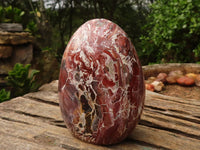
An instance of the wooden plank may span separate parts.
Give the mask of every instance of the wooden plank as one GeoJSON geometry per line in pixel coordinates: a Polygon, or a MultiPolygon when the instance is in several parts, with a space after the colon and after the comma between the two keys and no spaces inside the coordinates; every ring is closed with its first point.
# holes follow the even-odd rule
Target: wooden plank
{"type": "MultiPolygon", "coordinates": [[[[40,145],[51,146],[55,146],[72,149],[97,149],[102,150],[107,149],[105,150],[113,149],[113,147],[111,146],[98,146],[86,143],[79,140],[72,136],[69,130],[64,127],[56,126],[57,125],[50,123],[55,121],[53,120],[44,121],[46,118],[33,117],[17,113],[13,111],[9,113],[3,112],[0,115],[0,126],[7,127],[5,128],[0,128],[0,133],[3,134],[9,135],[13,137],[17,137],[19,139],[24,139],[28,141],[34,142],[40,145]]],[[[135,147],[136,149],[140,149],[146,147],[144,146],[138,145],[137,143],[131,142],[131,143],[126,141],[114,146],[115,149],[119,149],[122,147],[126,147],[127,150],[132,148],[135,147]],[[128,144],[129,148],[125,146],[128,144]]],[[[148,148],[147,145],[146,148],[148,148]]]]}
{"type": "Polygon", "coordinates": [[[152,110],[146,110],[146,108],[141,118],[144,123],[143,124],[156,128],[160,128],[164,130],[168,130],[176,133],[183,134],[189,137],[192,137],[200,139],[200,124],[198,123],[193,122],[186,120],[178,118],[170,117],[172,116],[167,116],[163,114],[152,112],[150,111],[152,110]]]}
{"type": "Polygon", "coordinates": [[[0,133],[0,146],[1,150],[42,150],[46,149],[47,150],[47,149],[56,150],[63,150],[63,149],[58,147],[52,146],[40,145],[34,142],[21,138],[15,137],[11,135],[9,135],[6,133],[0,133]]]}
{"type": "MultiPolygon", "coordinates": [[[[151,98],[151,99],[153,98],[164,99],[162,100],[173,101],[178,103],[182,103],[196,106],[200,106],[200,99],[187,99],[176,97],[169,96],[161,94],[154,92],[152,92],[148,90],[146,90],[146,97],[152,97],[151,98]]],[[[148,101],[149,98],[147,98],[148,101]]]]}
{"type": "Polygon", "coordinates": [[[149,144],[155,145],[159,148],[163,149],[184,150],[199,150],[200,148],[200,142],[199,140],[183,136],[175,133],[157,129],[145,126],[137,126],[135,130],[131,133],[129,137],[132,139],[137,139],[138,141],[142,141],[149,144]]]}
{"type": "MultiPolygon", "coordinates": [[[[198,136],[194,134],[199,131],[197,130],[200,130],[200,125],[198,124],[200,121],[197,117],[195,121],[195,118],[191,116],[190,116],[185,119],[178,119],[172,116],[168,116],[166,115],[167,110],[164,111],[166,111],[164,114],[162,110],[161,112],[157,113],[156,114],[154,110],[147,110],[151,108],[146,107],[143,116],[142,120],[143,119],[147,121],[147,122],[151,122],[158,125],[167,128],[172,127],[174,127],[170,129],[181,131],[181,132],[188,131],[187,134],[196,136],[198,136]],[[191,121],[193,118],[194,122],[191,122],[191,121]],[[160,124],[157,123],[159,122],[160,124]]],[[[33,93],[27,95],[29,98],[30,96],[33,98],[44,97],[46,98],[41,98],[49,101],[54,101],[56,100],[52,98],[52,94],[51,94],[47,92],[41,91],[43,92],[36,92],[39,93],[37,97],[35,93],[34,95],[33,93]]],[[[53,95],[54,98],[57,97],[55,93],[53,95]]],[[[146,99],[147,103],[151,99],[146,99]]],[[[157,107],[157,105],[153,105],[153,107],[157,107]]],[[[200,135],[200,131],[198,135],[199,137],[200,135]]],[[[167,104],[165,105],[170,105],[168,104],[167,104]]],[[[192,109],[191,107],[190,109],[192,109]]],[[[180,113],[179,114],[180,116],[180,113]]]]}
{"type": "Polygon", "coordinates": [[[40,91],[33,93],[29,93],[23,97],[19,97],[0,104],[0,127],[0,141],[5,135],[5,139],[0,142],[0,147],[11,149],[15,148],[22,149],[46,149],[98,149],[102,150],[113,149],[134,149],[138,150],[147,149],[162,149],[166,150],[171,149],[181,149],[185,150],[192,149],[196,150],[200,149],[200,122],[199,111],[200,113],[199,101],[194,100],[188,101],[188,100],[170,97],[163,97],[159,94],[147,92],[144,110],[140,123],[127,139],[119,144],[108,146],[97,146],[83,142],[75,138],[66,127],[61,116],[60,109],[58,104],[57,81],[41,86],[40,91]],[[19,142],[23,142],[22,146],[19,142]],[[6,142],[11,141],[13,142],[6,142]]]}
{"type": "Polygon", "coordinates": [[[174,112],[178,112],[182,114],[190,115],[196,117],[197,119],[200,118],[200,111],[199,107],[200,107],[198,102],[196,101],[198,100],[194,100],[196,104],[189,103],[188,104],[186,99],[185,102],[177,101],[176,98],[173,100],[165,98],[159,97],[158,96],[155,92],[153,95],[150,91],[147,91],[145,105],[147,107],[152,107],[160,109],[163,109],[163,111],[168,111],[172,113],[174,112]]]}
{"type": "MultiPolygon", "coordinates": [[[[38,125],[45,127],[45,129],[48,129],[48,126],[46,125],[41,124],[41,122],[40,121],[47,122],[50,124],[52,123],[50,122],[56,122],[56,119],[59,118],[57,121],[58,122],[62,120],[60,117],[58,117],[60,114],[59,109],[55,109],[56,106],[51,108],[52,110],[53,108],[56,113],[58,115],[52,118],[48,117],[45,118],[44,112],[48,112],[49,110],[49,105],[51,104],[44,104],[46,103],[41,104],[40,102],[20,97],[13,100],[17,102],[12,102],[16,105],[20,100],[20,105],[15,107],[10,106],[5,109],[5,105],[4,108],[3,106],[4,112],[0,114],[6,118],[3,119],[8,118],[12,120],[16,120],[13,122],[18,122],[20,123],[24,121],[26,121],[25,125],[26,127],[26,123],[30,123],[33,124],[33,127],[31,127],[31,132],[33,129],[34,133],[38,133],[40,131],[36,131],[38,130],[38,125]],[[28,117],[35,117],[40,119],[40,120],[39,122],[34,120],[32,122],[31,120],[33,119],[21,117],[18,115],[25,115],[28,117]],[[30,112],[28,109],[24,109],[24,106],[25,107],[29,108],[30,105],[31,107],[32,107],[34,111],[30,112]],[[39,111],[41,109],[42,106],[43,108],[43,112],[39,111]],[[19,110],[19,106],[22,106],[23,108],[19,110]],[[41,105],[48,105],[47,107],[43,106],[41,105]],[[6,109],[10,113],[5,112],[6,109]],[[13,112],[14,114],[11,113],[11,110],[13,110],[13,112]],[[39,104],[41,107],[37,107],[39,104]],[[6,116],[6,114],[9,114],[9,116],[6,116]],[[26,104],[29,103],[31,104],[29,105],[26,104]],[[19,118],[23,120],[21,120],[17,119],[19,118]],[[36,125],[36,129],[34,128],[36,125]],[[18,111],[21,110],[20,112],[18,111]],[[14,108],[12,109],[10,108],[14,108]],[[25,119],[22,119],[23,118],[25,119]]],[[[159,145],[155,145],[155,141],[152,139],[153,140],[148,142],[151,142],[147,144],[149,144],[159,148],[159,147],[166,148],[159,145]]],[[[16,130],[16,126],[15,129],[10,131],[12,132],[10,133],[14,133],[17,131],[22,131],[19,129],[16,130]]],[[[133,138],[133,140],[145,142],[140,139],[137,139],[133,138]]],[[[17,132],[17,135],[14,136],[21,135],[22,134],[17,132]]],[[[67,135],[71,137],[71,133],[70,135],[69,131],[67,135]]],[[[182,144],[186,143],[184,142],[186,141],[182,140],[182,144]]],[[[51,126],[51,128],[49,128],[49,130],[53,131],[51,126]]],[[[54,130],[57,132],[60,130],[56,129],[54,130]]],[[[61,133],[67,132],[64,130],[63,132],[63,129],[61,133]]],[[[168,137],[169,135],[167,134],[164,136],[168,137]]],[[[170,145],[171,141],[166,145],[170,145]]],[[[10,128],[13,129],[13,128],[12,124],[10,128]]],[[[30,133],[29,129],[27,132],[30,133]]],[[[185,140],[187,141],[187,136],[185,140]]],[[[28,134],[26,133],[26,135],[30,135],[28,134]]],[[[147,119],[146,119],[147,121],[149,120],[147,119]]],[[[144,113],[145,115],[145,110],[144,113]]],[[[5,125],[0,125],[3,126],[5,125]]],[[[23,129],[24,131],[24,126],[23,129]]],[[[9,102],[11,102],[10,100],[9,102]]],[[[14,124],[16,125],[16,123],[14,124]]],[[[146,130],[145,132],[147,132],[146,130]]],[[[36,136],[35,134],[34,136],[36,136]]],[[[171,136],[170,137],[171,139],[171,136]]]]}
{"type": "Polygon", "coordinates": [[[145,105],[145,109],[150,109],[151,112],[156,112],[160,114],[165,114],[163,115],[170,116],[176,118],[183,119],[183,120],[192,122],[200,124],[200,115],[199,117],[200,111],[200,100],[190,99],[185,99],[168,96],[163,95],[148,91],[146,91],[146,98],[145,105]]]}
{"type": "Polygon", "coordinates": [[[41,91],[51,91],[57,93],[58,91],[58,80],[55,80],[50,83],[42,85],[39,89],[41,91]]]}
{"type": "Polygon", "coordinates": [[[19,139],[23,139],[36,143],[42,146],[43,144],[45,149],[45,146],[50,146],[71,148],[78,149],[82,149],[82,148],[86,149],[86,147],[91,150],[92,149],[97,148],[101,150],[105,148],[103,147],[85,143],[77,139],[72,136],[67,136],[70,135],[68,130],[63,130],[64,136],[63,134],[59,134],[60,132],[55,130],[54,127],[55,126],[48,127],[50,126],[42,126],[44,127],[39,126],[29,125],[17,122],[8,121],[4,120],[2,122],[2,119],[0,123],[2,127],[3,126],[7,126],[6,130],[3,128],[0,129],[0,133],[3,134],[11,135],[12,137],[16,137],[19,139]]]}
{"type": "MultiPolygon", "coordinates": [[[[3,132],[5,133],[14,134],[15,137],[23,134],[23,138],[27,138],[30,140],[35,137],[40,138],[44,136],[47,136],[54,135],[50,137],[54,137],[66,138],[68,139],[72,138],[72,141],[77,140],[77,139],[73,137],[67,129],[52,125],[50,124],[55,120],[48,120],[48,118],[31,117],[13,112],[7,113],[5,112],[0,114],[5,118],[2,119],[10,118],[9,123],[3,124],[1,123],[6,121],[0,121],[1,125],[0,126],[7,126],[7,130],[3,132]],[[45,120],[45,119],[49,121],[42,121],[41,123],[41,120],[45,120]],[[18,127],[17,123],[21,125],[18,127]],[[11,123],[14,122],[14,124],[11,123]],[[25,124],[23,125],[20,124],[25,124]]],[[[150,146],[154,146],[156,148],[170,149],[172,145],[171,144],[176,139],[172,138],[174,139],[171,138],[175,136],[180,138],[182,138],[182,140],[173,144],[176,148],[180,148],[180,145],[184,145],[188,148],[188,145],[196,143],[195,145],[198,146],[199,141],[195,141],[195,139],[190,139],[192,138],[182,136],[175,133],[166,132],[161,130],[155,129],[148,127],[144,127],[143,125],[139,125],[136,129],[131,135],[130,137],[133,141],[125,142],[126,144],[124,145],[131,145],[135,147],[133,143],[131,142],[136,143],[138,142],[145,145],[146,144],[150,146]],[[159,132],[159,136],[162,136],[166,138],[162,139],[163,143],[158,140],[154,138],[149,137],[153,136],[157,136],[155,137],[159,139],[158,134],[155,134],[155,132],[159,132]],[[144,136],[144,134],[148,134],[148,136],[144,136]],[[148,140],[144,138],[150,138],[148,140]],[[192,142],[188,143],[188,140],[192,142]]],[[[76,143],[72,146],[75,147],[76,143]]],[[[78,143],[82,142],[78,140],[78,143]]],[[[86,143],[87,147],[89,146],[86,143]]],[[[2,132],[1,128],[0,132],[2,132]]],[[[71,141],[68,143],[72,143],[71,141]]],[[[122,146],[124,143],[123,141],[122,146]]],[[[120,145],[117,146],[121,146],[121,143],[120,145]]],[[[42,141],[37,141],[40,142],[42,141]]]]}
{"type": "Polygon", "coordinates": [[[10,101],[5,102],[0,105],[0,110],[5,111],[12,111],[14,110],[15,112],[27,114],[31,116],[31,115],[38,116],[45,118],[60,119],[62,118],[60,114],[60,109],[57,104],[57,106],[53,105],[40,102],[25,98],[21,97],[20,97],[13,99],[10,101]]]}
{"type": "Polygon", "coordinates": [[[50,104],[59,105],[58,93],[56,93],[49,91],[39,91],[36,93],[30,93],[25,95],[24,98],[33,99],[43,102],[49,103],[50,104]]]}

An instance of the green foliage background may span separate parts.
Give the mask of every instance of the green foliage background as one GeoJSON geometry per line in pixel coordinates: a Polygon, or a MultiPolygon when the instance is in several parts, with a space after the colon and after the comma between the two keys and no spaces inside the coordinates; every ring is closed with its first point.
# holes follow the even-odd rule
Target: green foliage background
{"type": "Polygon", "coordinates": [[[24,16],[24,11],[21,10],[21,9],[13,7],[10,5],[6,7],[4,7],[0,6],[0,15],[1,13],[0,18],[0,22],[1,22],[8,23],[6,22],[13,23],[20,23],[22,20],[23,14],[24,16]]]}
{"type": "Polygon", "coordinates": [[[9,90],[1,89],[0,92],[0,102],[2,102],[18,96],[21,96],[27,93],[36,91],[37,90],[39,86],[36,82],[35,77],[39,72],[39,70],[31,69],[30,70],[31,65],[29,64],[24,65],[19,63],[16,63],[14,67],[11,71],[9,71],[7,78],[6,76],[7,83],[9,90]]]}
{"type": "Polygon", "coordinates": [[[60,0],[56,0],[47,7],[45,7],[45,0],[27,0],[22,2],[21,0],[8,0],[6,1],[0,1],[0,22],[17,22],[22,23],[25,30],[31,32],[36,38],[37,43],[41,49],[49,50],[58,60],[60,62],[62,55],[69,40],[72,35],[81,24],[93,18],[105,18],[117,23],[120,27],[126,31],[135,46],[143,66],[150,63],[175,62],[200,62],[200,0],[117,0],[70,0],[66,1],[60,0]]]}
{"type": "Polygon", "coordinates": [[[14,97],[21,96],[29,92],[33,92],[37,90],[38,86],[36,83],[34,78],[37,73],[39,73],[39,71],[34,69],[30,70],[30,64],[25,65],[18,63],[14,66],[13,70],[9,71],[8,75],[6,79],[7,80],[7,84],[11,87],[11,97],[14,97]]]}
{"type": "Polygon", "coordinates": [[[2,102],[10,99],[10,91],[6,91],[5,89],[1,89],[0,92],[0,104],[2,102]]]}
{"type": "Polygon", "coordinates": [[[200,0],[158,0],[151,5],[151,11],[148,17],[147,23],[143,28],[148,32],[140,37],[141,41],[142,52],[141,57],[146,57],[146,63],[151,62],[195,62],[199,60],[200,52],[200,0]]]}

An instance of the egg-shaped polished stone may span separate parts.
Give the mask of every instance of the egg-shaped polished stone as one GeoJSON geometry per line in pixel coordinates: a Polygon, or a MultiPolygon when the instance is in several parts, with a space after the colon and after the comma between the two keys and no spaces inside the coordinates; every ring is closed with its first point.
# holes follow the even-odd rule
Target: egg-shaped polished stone
{"type": "Polygon", "coordinates": [[[145,93],[144,82],[142,70],[139,60],[134,47],[124,31],[117,24],[105,19],[93,19],[83,24],[74,34],[71,38],[63,55],[60,71],[59,82],[59,92],[60,106],[63,118],[67,126],[77,138],[91,143],[105,145],[114,144],[119,142],[126,138],[135,127],[138,122],[143,109],[145,93]]]}

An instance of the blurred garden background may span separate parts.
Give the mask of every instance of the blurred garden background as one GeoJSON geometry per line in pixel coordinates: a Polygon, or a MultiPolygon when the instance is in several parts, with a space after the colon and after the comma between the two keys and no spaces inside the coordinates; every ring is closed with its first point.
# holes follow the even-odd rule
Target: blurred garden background
{"type": "Polygon", "coordinates": [[[17,68],[21,67],[22,72],[26,72],[28,69],[29,75],[24,73],[23,79],[27,78],[26,86],[33,86],[32,79],[37,80],[39,86],[40,85],[52,81],[50,80],[58,79],[59,69],[62,55],[70,38],[80,25],[89,20],[95,18],[106,18],[116,23],[126,32],[136,48],[139,57],[142,65],[147,65],[157,63],[200,63],[200,0],[0,0],[0,23],[20,23],[23,27],[23,32],[28,32],[34,37],[33,48],[33,57],[31,62],[32,73],[30,77],[29,65],[24,69],[18,64],[17,68]]]}

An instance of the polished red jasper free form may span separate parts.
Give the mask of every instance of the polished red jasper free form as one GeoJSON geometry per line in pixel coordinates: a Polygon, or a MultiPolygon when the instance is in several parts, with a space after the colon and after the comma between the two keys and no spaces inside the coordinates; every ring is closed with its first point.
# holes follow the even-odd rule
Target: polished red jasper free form
{"type": "Polygon", "coordinates": [[[127,36],[127,35],[117,24],[105,19],[93,19],[83,24],[74,34],[71,38],[63,55],[60,71],[59,82],[59,92],[60,106],[63,118],[67,126],[72,132],[74,135],[80,139],[91,143],[105,145],[114,144],[119,142],[126,138],[135,127],[138,122],[143,109],[145,93],[144,82],[141,65],[133,45],[127,36]]]}

